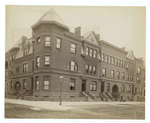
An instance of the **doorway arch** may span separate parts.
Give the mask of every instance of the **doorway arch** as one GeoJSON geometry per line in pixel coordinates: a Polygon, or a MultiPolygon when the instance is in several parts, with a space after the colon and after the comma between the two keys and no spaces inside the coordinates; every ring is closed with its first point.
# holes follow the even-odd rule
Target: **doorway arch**
{"type": "Polygon", "coordinates": [[[118,86],[116,85],[114,85],[112,89],[112,92],[118,92],[118,86]]]}
{"type": "Polygon", "coordinates": [[[15,88],[16,90],[20,90],[20,82],[18,80],[15,84],[15,88]]]}

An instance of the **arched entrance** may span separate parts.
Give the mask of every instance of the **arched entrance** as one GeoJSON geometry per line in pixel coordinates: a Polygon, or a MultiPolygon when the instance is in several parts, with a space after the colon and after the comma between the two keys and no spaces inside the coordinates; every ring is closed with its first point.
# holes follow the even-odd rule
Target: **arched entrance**
{"type": "Polygon", "coordinates": [[[17,81],[15,85],[15,89],[18,90],[20,89],[20,82],[17,81]]]}
{"type": "Polygon", "coordinates": [[[118,92],[118,86],[116,85],[114,85],[112,89],[112,92],[118,92]]]}
{"type": "Polygon", "coordinates": [[[119,99],[118,87],[119,86],[115,85],[112,87],[112,95],[115,99],[116,102],[118,97],[119,99]]]}

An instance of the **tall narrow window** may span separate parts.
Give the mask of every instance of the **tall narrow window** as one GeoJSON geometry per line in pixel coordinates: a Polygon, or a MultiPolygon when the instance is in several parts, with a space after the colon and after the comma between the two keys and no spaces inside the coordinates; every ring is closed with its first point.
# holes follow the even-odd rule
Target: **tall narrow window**
{"type": "Polygon", "coordinates": [[[105,55],[105,62],[108,62],[108,55],[105,55]]]}
{"type": "Polygon", "coordinates": [[[26,89],[26,79],[24,79],[23,82],[23,89],[26,89]]]}
{"type": "Polygon", "coordinates": [[[117,71],[117,76],[118,80],[120,77],[120,73],[121,72],[117,71]]]}
{"type": "Polygon", "coordinates": [[[50,42],[51,38],[50,36],[45,36],[45,46],[50,46],[50,42]]]}
{"type": "Polygon", "coordinates": [[[28,64],[26,63],[24,64],[23,65],[23,70],[24,74],[26,72],[28,72],[28,64]]]}
{"type": "Polygon", "coordinates": [[[47,67],[51,66],[50,65],[50,57],[51,56],[47,55],[45,57],[45,62],[44,66],[47,67]]]}
{"type": "Polygon", "coordinates": [[[89,71],[92,75],[92,65],[90,65],[89,67],[89,71]]]}
{"type": "Polygon", "coordinates": [[[101,57],[103,58],[101,58],[103,62],[104,60],[104,55],[103,52],[101,57]]]}
{"type": "Polygon", "coordinates": [[[131,81],[133,81],[133,75],[131,75],[131,81]]]}
{"type": "Polygon", "coordinates": [[[121,67],[123,67],[123,60],[121,60],[121,67]]]}
{"type": "Polygon", "coordinates": [[[76,44],[72,43],[71,44],[71,51],[72,53],[76,53],[76,44]]]}
{"type": "Polygon", "coordinates": [[[24,56],[28,55],[28,51],[29,53],[28,48],[29,47],[25,47],[24,50],[24,56]]]}
{"type": "Polygon", "coordinates": [[[40,43],[40,37],[37,38],[37,43],[40,43]]]}
{"type": "Polygon", "coordinates": [[[44,89],[49,89],[49,76],[44,76],[44,89]]]}
{"type": "Polygon", "coordinates": [[[76,62],[72,61],[70,61],[69,66],[69,70],[74,71],[78,71],[78,67],[76,62]]]}
{"type": "Polygon", "coordinates": [[[89,71],[89,65],[87,63],[86,68],[86,73],[90,72],[89,71]]]}
{"type": "Polygon", "coordinates": [[[86,47],[86,55],[89,55],[89,47],[86,47]]]}
{"type": "Polygon", "coordinates": [[[13,66],[11,69],[12,75],[13,75],[14,70],[13,66]]]}
{"type": "Polygon", "coordinates": [[[120,66],[121,60],[119,58],[118,62],[118,66],[120,66]]]}
{"type": "Polygon", "coordinates": [[[93,55],[94,58],[98,57],[97,56],[97,50],[94,50],[93,55]]]}
{"type": "Polygon", "coordinates": [[[93,56],[93,49],[91,47],[90,52],[90,56],[93,56]]]}
{"type": "Polygon", "coordinates": [[[127,80],[129,80],[129,75],[127,73],[127,80]]]}
{"type": "Polygon", "coordinates": [[[19,73],[19,67],[16,67],[16,73],[19,73]]]}
{"type": "Polygon", "coordinates": [[[111,63],[111,56],[108,56],[108,63],[111,63]]]}
{"type": "Polygon", "coordinates": [[[114,78],[114,70],[111,70],[111,77],[114,78]]]}
{"type": "Polygon", "coordinates": [[[116,64],[114,65],[118,65],[118,59],[116,57],[116,64]]]}
{"type": "Polygon", "coordinates": [[[57,44],[56,46],[59,50],[61,47],[61,39],[59,38],[57,38],[57,44]]]}
{"type": "Polygon", "coordinates": [[[125,77],[125,73],[122,73],[122,78],[124,81],[125,77]]]}
{"type": "Polygon", "coordinates": [[[121,92],[125,92],[125,86],[123,85],[121,85],[121,92]]]}
{"type": "Polygon", "coordinates": [[[70,82],[70,90],[75,90],[75,79],[72,79],[71,77],[70,82]]]}
{"type": "Polygon", "coordinates": [[[106,76],[106,68],[102,68],[102,76],[106,76]]]}
{"type": "Polygon", "coordinates": [[[127,87],[127,92],[130,93],[131,91],[131,86],[129,84],[127,87]]]}
{"type": "Polygon", "coordinates": [[[39,78],[37,75],[35,82],[35,89],[37,89],[37,91],[40,87],[39,83],[40,85],[39,78]]]}
{"type": "Polygon", "coordinates": [[[38,55],[36,58],[36,68],[39,68],[40,64],[40,57],[38,55]]]}
{"type": "Polygon", "coordinates": [[[93,74],[96,74],[96,68],[97,67],[93,66],[93,74]]]}

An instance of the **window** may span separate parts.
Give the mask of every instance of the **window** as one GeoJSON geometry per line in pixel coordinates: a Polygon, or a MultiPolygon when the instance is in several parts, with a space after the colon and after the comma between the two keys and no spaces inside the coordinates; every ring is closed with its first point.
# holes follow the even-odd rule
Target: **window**
{"type": "Polygon", "coordinates": [[[131,79],[131,75],[129,73],[128,77],[129,75],[129,82],[131,79]]]}
{"type": "Polygon", "coordinates": [[[45,61],[44,65],[45,67],[49,67],[50,65],[50,56],[46,55],[48,56],[45,56],[45,61]]]}
{"type": "Polygon", "coordinates": [[[137,76],[137,83],[141,83],[141,77],[137,76]]]}
{"type": "Polygon", "coordinates": [[[50,45],[51,41],[50,43],[51,37],[49,36],[45,36],[45,46],[50,46],[50,45]]]}
{"type": "Polygon", "coordinates": [[[121,72],[117,71],[117,76],[118,80],[120,77],[120,73],[121,72]]]}
{"type": "Polygon", "coordinates": [[[116,65],[118,65],[118,59],[116,57],[116,65]]]}
{"type": "Polygon", "coordinates": [[[86,55],[89,55],[89,47],[86,47],[86,55]]]}
{"type": "Polygon", "coordinates": [[[123,67],[123,61],[121,59],[121,67],[123,67]]]}
{"type": "Polygon", "coordinates": [[[96,74],[96,68],[97,67],[93,66],[93,74],[96,74]]]}
{"type": "Polygon", "coordinates": [[[122,78],[124,81],[125,77],[125,73],[122,73],[122,78]]]}
{"type": "Polygon", "coordinates": [[[38,55],[36,58],[36,68],[39,68],[40,64],[40,57],[38,55]]]}
{"type": "Polygon", "coordinates": [[[111,63],[111,56],[108,56],[108,63],[111,63]]]}
{"type": "Polygon", "coordinates": [[[127,73],[127,80],[129,80],[129,75],[127,73]]]}
{"type": "Polygon", "coordinates": [[[97,56],[97,50],[94,50],[93,55],[94,58],[98,57],[97,56]]]}
{"type": "Polygon", "coordinates": [[[90,56],[93,56],[93,49],[91,47],[90,52],[90,56]]]}
{"type": "Polygon", "coordinates": [[[109,92],[110,92],[110,83],[107,83],[106,87],[106,91],[109,92]]]}
{"type": "Polygon", "coordinates": [[[24,49],[24,56],[28,55],[28,47],[27,47],[25,48],[24,49]]]}
{"type": "Polygon", "coordinates": [[[69,66],[69,70],[74,71],[78,71],[78,67],[76,62],[74,61],[70,61],[69,66]]]}
{"type": "Polygon", "coordinates": [[[125,92],[125,86],[123,85],[121,85],[121,92],[125,92]]]}
{"type": "Polygon", "coordinates": [[[76,53],[76,44],[72,43],[71,44],[71,51],[72,53],[76,53]]]}
{"type": "Polygon", "coordinates": [[[102,58],[101,58],[103,62],[104,60],[104,54],[102,52],[102,58]]]}
{"type": "Polygon", "coordinates": [[[114,78],[114,70],[111,70],[111,77],[114,78]]]}
{"type": "Polygon", "coordinates": [[[116,63],[115,62],[115,58],[113,56],[112,58],[112,64],[116,63]]]}
{"type": "Polygon", "coordinates": [[[118,61],[118,66],[120,66],[121,62],[120,58],[118,61]]]}
{"type": "Polygon", "coordinates": [[[37,38],[37,43],[40,43],[40,37],[37,38]]]}
{"type": "Polygon", "coordinates": [[[127,92],[130,93],[131,91],[131,86],[129,84],[127,87],[127,92]]]}
{"type": "Polygon", "coordinates": [[[24,74],[26,72],[28,72],[28,64],[26,63],[24,64],[23,65],[23,70],[24,74]]]}
{"type": "Polygon", "coordinates": [[[16,67],[16,73],[19,73],[19,67],[16,67]]]}
{"type": "Polygon", "coordinates": [[[49,76],[44,76],[44,89],[49,89],[49,76]]]}
{"type": "Polygon", "coordinates": [[[57,44],[56,46],[59,50],[61,47],[61,39],[59,38],[57,38],[57,44]]]}
{"type": "Polygon", "coordinates": [[[23,82],[23,89],[26,89],[26,79],[24,79],[23,82]]]}
{"type": "Polygon", "coordinates": [[[102,71],[102,76],[106,76],[106,68],[103,68],[102,71]]]}
{"type": "Polygon", "coordinates": [[[86,68],[86,73],[88,73],[89,69],[89,65],[87,63],[86,68]]]}
{"type": "Polygon", "coordinates": [[[71,77],[70,82],[70,90],[75,90],[75,79],[72,79],[71,77]]]}
{"type": "Polygon", "coordinates": [[[92,65],[90,65],[89,67],[89,71],[92,75],[92,65]]]}
{"type": "Polygon", "coordinates": [[[108,55],[105,55],[105,62],[108,62],[108,55]]]}
{"type": "Polygon", "coordinates": [[[39,77],[37,75],[35,83],[35,89],[37,89],[37,91],[40,87],[39,82],[39,77]]]}
{"type": "Polygon", "coordinates": [[[91,82],[90,87],[90,91],[96,91],[97,89],[97,83],[95,82],[91,82]]]}

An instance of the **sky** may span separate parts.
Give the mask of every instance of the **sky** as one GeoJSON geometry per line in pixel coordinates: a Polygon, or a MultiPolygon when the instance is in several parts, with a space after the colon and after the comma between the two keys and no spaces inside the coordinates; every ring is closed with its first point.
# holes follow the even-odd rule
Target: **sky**
{"type": "Polygon", "coordinates": [[[31,26],[37,22],[44,14],[52,8],[57,12],[64,21],[67,26],[69,27],[71,32],[74,32],[75,27],[81,26],[81,35],[82,35],[87,32],[93,30],[96,34],[100,34],[100,39],[108,42],[116,46],[121,47],[126,47],[126,50],[133,50],[134,54],[137,58],[141,57],[145,60],[146,37],[146,7],[141,6],[139,7],[135,7],[111,6],[57,6],[21,6],[7,5],[6,8],[6,36],[5,51],[8,51],[21,37],[22,36],[27,36],[29,39],[32,35],[32,31],[31,26]]]}

